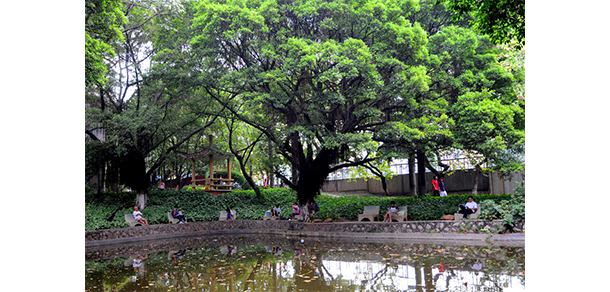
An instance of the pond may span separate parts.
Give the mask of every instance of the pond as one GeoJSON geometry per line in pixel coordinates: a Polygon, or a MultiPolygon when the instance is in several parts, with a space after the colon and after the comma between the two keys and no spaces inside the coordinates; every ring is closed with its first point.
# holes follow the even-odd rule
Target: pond
{"type": "Polygon", "coordinates": [[[85,291],[525,291],[525,248],[521,246],[497,246],[490,243],[477,245],[382,241],[354,242],[305,237],[273,236],[262,238],[255,236],[210,235],[204,236],[152,241],[91,248],[86,248],[85,279],[85,291]]]}

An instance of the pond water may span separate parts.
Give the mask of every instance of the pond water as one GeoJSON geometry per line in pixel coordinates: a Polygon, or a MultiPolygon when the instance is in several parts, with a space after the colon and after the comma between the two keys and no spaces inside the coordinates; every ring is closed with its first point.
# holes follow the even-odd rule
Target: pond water
{"type": "Polygon", "coordinates": [[[86,249],[85,278],[85,291],[525,291],[525,248],[521,246],[496,246],[489,243],[481,245],[380,242],[352,242],[311,238],[232,236],[217,235],[144,242],[86,249]]]}

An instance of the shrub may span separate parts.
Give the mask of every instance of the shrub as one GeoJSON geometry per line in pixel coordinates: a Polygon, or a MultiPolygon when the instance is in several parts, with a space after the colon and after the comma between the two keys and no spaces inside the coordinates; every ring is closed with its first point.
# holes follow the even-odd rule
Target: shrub
{"type": "MultiPolygon", "coordinates": [[[[259,199],[252,190],[237,190],[215,196],[203,191],[167,190],[150,192],[148,207],[142,211],[144,217],[152,224],[168,223],[167,214],[176,204],[190,222],[195,221],[213,221],[218,220],[219,212],[229,207],[236,210],[238,219],[255,220],[262,220],[265,211],[271,209],[273,205],[278,204],[282,211],[281,218],[286,220],[291,212],[291,204],[297,200],[295,191],[281,188],[261,189],[264,199],[259,199]]],[[[467,202],[468,194],[443,197],[434,197],[430,196],[420,197],[336,197],[328,195],[321,195],[315,200],[319,203],[320,211],[316,213],[316,218],[324,219],[329,218],[336,220],[342,219],[351,220],[356,220],[366,206],[380,206],[380,215],[382,219],[392,200],[396,202],[397,206],[408,206],[408,220],[439,220],[444,214],[453,214],[458,210],[458,205],[467,202]]],[[[136,201],[135,194],[131,193],[106,193],[98,195],[86,193],[86,230],[128,227],[124,220],[124,214],[131,214],[136,201]],[[119,206],[119,210],[112,221],[106,221],[111,214],[119,206]]],[[[474,195],[474,201],[498,204],[503,200],[508,200],[512,197],[508,195],[474,195]]],[[[519,208],[515,208],[511,213],[518,212],[519,208]]],[[[486,207],[482,207],[483,213],[486,207]]]]}
{"type": "Polygon", "coordinates": [[[486,219],[490,220],[497,219],[502,219],[503,223],[509,230],[514,226],[515,221],[525,219],[525,183],[517,183],[517,186],[515,190],[509,197],[498,202],[493,200],[486,200],[481,203],[481,219],[486,219]]]}

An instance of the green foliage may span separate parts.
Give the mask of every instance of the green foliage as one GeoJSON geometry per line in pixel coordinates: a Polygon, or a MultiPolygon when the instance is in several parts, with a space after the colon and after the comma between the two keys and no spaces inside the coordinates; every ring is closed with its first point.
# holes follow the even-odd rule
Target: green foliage
{"type": "Polygon", "coordinates": [[[525,183],[517,183],[518,186],[508,199],[504,199],[500,201],[488,200],[483,201],[480,205],[481,209],[481,213],[480,218],[489,220],[498,219],[502,219],[504,225],[511,229],[514,225],[515,221],[525,219],[525,183]]]}
{"type": "Polygon", "coordinates": [[[447,0],[443,1],[437,0],[437,3],[444,2],[448,7],[459,14],[453,16],[455,21],[465,14],[467,15],[471,14],[475,19],[474,24],[477,29],[483,33],[489,35],[495,43],[505,43],[514,42],[521,46],[525,46],[525,0],[447,0]]]}
{"type": "Polygon", "coordinates": [[[117,41],[122,41],[124,37],[121,31],[121,26],[127,22],[126,18],[121,10],[122,8],[122,2],[118,1],[98,0],[85,0],[85,85],[104,84],[107,80],[105,75],[108,71],[104,60],[105,57],[115,56],[116,54],[111,44],[117,41]]]}
{"type": "MultiPolygon", "coordinates": [[[[262,191],[265,197],[265,201],[260,201],[252,190],[238,190],[216,196],[200,190],[194,191],[189,190],[173,191],[149,191],[149,203],[146,209],[142,210],[143,216],[152,224],[163,224],[168,223],[167,214],[176,204],[189,221],[213,221],[218,220],[219,212],[228,208],[235,209],[239,219],[252,220],[262,220],[265,210],[270,210],[275,203],[279,204],[283,212],[282,218],[287,220],[291,205],[296,199],[295,193],[287,189],[267,189],[262,191]]],[[[132,214],[135,203],[135,194],[131,193],[105,193],[101,194],[86,194],[86,230],[128,227],[124,219],[124,214],[132,214]],[[106,221],[111,213],[119,204],[126,207],[120,209],[112,221],[106,221]]]]}
{"type": "MultiPolygon", "coordinates": [[[[218,221],[219,212],[228,208],[236,210],[238,219],[251,220],[262,220],[265,211],[270,209],[278,203],[282,211],[281,219],[288,219],[292,203],[296,201],[296,192],[288,189],[275,188],[261,190],[265,200],[258,199],[253,190],[239,190],[215,196],[203,191],[153,191],[149,193],[149,206],[141,212],[150,224],[168,224],[167,212],[171,211],[176,204],[190,222],[197,221],[218,221]]],[[[322,219],[331,218],[335,220],[357,220],[358,214],[362,213],[365,206],[380,206],[380,216],[382,217],[390,206],[390,201],[395,201],[398,206],[408,206],[408,220],[412,221],[427,220],[439,220],[444,214],[454,214],[458,209],[458,205],[467,202],[468,194],[443,197],[353,197],[349,196],[337,197],[326,195],[319,195],[316,200],[319,204],[321,210],[316,213],[316,217],[322,219]]],[[[86,230],[128,227],[124,220],[124,214],[129,214],[133,212],[132,206],[135,202],[135,195],[128,193],[115,194],[110,192],[102,195],[86,194],[86,230]],[[121,202],[127,206],[118,211],[113,221],[106,221],[110,214],[117,206],[117,202],[121,202]]],[[[511,200],[511,195],[483,195],[473,195],[476,202],[483,201],[489,204],[501,205],[503,201],[511,200]]],[[[519,212],[515,219],[524,217],[524,213],[519,212]]],[[[490,207],[482,207],[483,212],[490,207]]]]}

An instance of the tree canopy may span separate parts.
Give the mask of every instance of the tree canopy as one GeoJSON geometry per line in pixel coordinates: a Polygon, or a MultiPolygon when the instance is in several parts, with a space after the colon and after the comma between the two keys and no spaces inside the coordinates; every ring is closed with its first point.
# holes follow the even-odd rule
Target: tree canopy
{"type": "MultiPolygon", "coordinates": [[[[178,2],[149,0],[117,6],[129,21],[120,23],[123,39],[117,35],[112,48],[116,55],[106,58],[105,82],[87,82],[87,129],[102,127],[108,136],[103,153],[119,169],[120,179],[140,193],[145,193],[158,169],[170,169],[178,175],[174,150],[197,149],[204,134],[216,133],[220,145],[226,146],[236,157],[247,181],[253,185],[252,166],[278,177],[295,191],[306,218],[311,215],[319,189],[331,172],[359,165],[382,177],[380,166],[395,158],[417,157],[421,171],[427,168],[439,173],[440,151],[456,148],[479,154],[498,170],[511,171],[520,168],[519,154],[524,152],[524,128],[523,67],[502,65],[515,57],[494,44],[488,36],[477,33],[465,19],[456,22],[454,12],[431,1],[397,0],[326,1],[312,0],[207,0],[178,2]]],[[[99,159],[88,159],[93,164],[100,164],[99,159]]]]}

